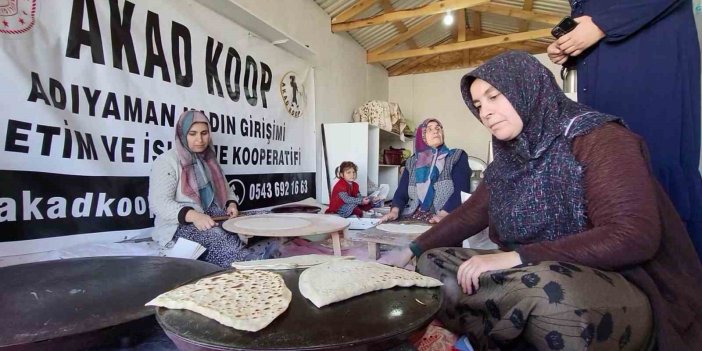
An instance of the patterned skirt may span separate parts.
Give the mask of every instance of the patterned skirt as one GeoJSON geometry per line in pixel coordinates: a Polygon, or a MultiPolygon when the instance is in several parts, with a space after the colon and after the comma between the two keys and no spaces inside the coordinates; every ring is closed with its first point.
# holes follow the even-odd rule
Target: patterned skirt
{"type": "MultiPolygon", "coordinates": [[[[269,238],[258,241],[254,244],[247,246],[243,243],[237,234],[228,232],[218,225],[208,230],[202,231],[198,230],[193,224],[180,224],[175,234],[174,240],[181,237],[198,243],[204,246],[207,250],[201,260],[215,264],[221,267],[229,268],[233,262],[256,260],[279,257],[280,253],[279,249],[282,244],[281,238],[269,238]]],[[[211,216],[225,216],[227,213],[214,204],[204,212],[211,216]]]]}
{"type": "Polygon", "coordinates": [[[447,328],[460,335],[466,335],[476,350],[646,350],[653,342],[653,320],[648,298],[636,287],[618,273],[608,272],[570,263],[550,261],[522,265],[509,269],[483,273],[479,279],[479,290],[472,295],[463,294],[456,278],[459,265],[474,255],[494,253],[499,251],[492,251],[456,248],[440,248],[427,251],[419,259],[417,270],[422,274],[440,279],[444,284],[444,303],[438,316],[447,328]]]}

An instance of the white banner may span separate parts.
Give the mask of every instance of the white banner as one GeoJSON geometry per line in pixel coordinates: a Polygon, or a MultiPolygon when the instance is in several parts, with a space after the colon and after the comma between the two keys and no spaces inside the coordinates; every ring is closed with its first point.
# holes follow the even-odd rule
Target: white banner
{"type": "Polygon", "coordinates": [[[241,209],[259,208],[315,196],[314,82],[311,66],[193,1],[55,0],[0,0],[0,98],[0,256],[42,249],[30,240],[63,236],[109,240],[146,232],[152,224],[147,201],[148,177],[153,159],[173,145],[175,124],[182,111],[193,108],[204,111],[210,118],[219,161],[239,200],[241,209]]]}

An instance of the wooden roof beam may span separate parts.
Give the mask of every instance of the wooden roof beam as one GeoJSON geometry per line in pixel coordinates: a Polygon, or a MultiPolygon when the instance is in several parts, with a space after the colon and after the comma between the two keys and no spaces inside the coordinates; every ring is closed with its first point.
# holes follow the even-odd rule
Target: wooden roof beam
{"type": "MultiPolygon", "coordinates": [[[[426,56],[410,58],[403,60],[387,68],[389,76],[401,75],[405,72],[412,69],[417,66],[422,64],[430,60],[435,57],[437,57],[440,55],[428,55],[426,56]]],[[[455,38],[447,37],[436,44],[446,44],[455,42],[455,38]]]]}
{"type": "Polygon", "coordinates": [[[388,68],[388,76],[396,76],[401,75],[408,71],[409,71],[418,66],[430,60],[439,55],[428,55],[426,56],[406,59],[397,64],[392,66],[393,67],[388,68]]]}
{"type": "Polygon", "coordinates": [[[376,53],[380,53],[385,52],[390,49],[399,44],[413,37],[417,34],[422,31],[441,20],[441,15],[434,15],[425,19],[411,27],[405,32],[399,35],[394,37],[370,50],[368,52],[376,53]]]}
{"type": "Polygon", "coordinates": [[[558,24],[563,17],[563,15],[543,13],[538,13],[531,11],[526,11],[521,8],[493,3],[487,3],[478,5],[472,7],[471,10],[475,11],[484,12],[522,19],[528,21],[539,22],[554,25],[558,24]]]}
{"type": "Polygon", "coordinates": [[[359,0],[336,16],[331,20],[331,24],[344,22],[351,19],[360,13],[364,11],[376,3],[377,0],[359,0]]]}
{"type": "Polygon", "coordinates": [[[528,52],[532,54],[544,53],[546,50],[546,46],[527,45],[526,43],[512,43],[501,45],[470,50],[465,50],[462,52],[455,52],[433,55],[417,58],[407,59],[416,63],[395,69],[397,65],[391,67],[388,71],[389,76],[395,76],[443,71],[451,69],[459,69],[472,67],[476,67],[489,59],[499,53],[508,50],[519,50],[528,52]]]}
{"type": "Polygon", "coordinates": [[[471,11],[471,16],[472,28],[471,28],[474,35],[482,35],[482,25],[481,27],[482,21],[482,17],[480,12],[471,11]]]}
{"type": "MultiPolygon", "coordinates": [[[[381,0],[381,5],[385,13],[389,13],[395,10],[390,0],[381,0]]],[[[393,22],[393,25],[400,34],[404,33],[408,31],[408,29],[402,21],[393,22]]],[[[409,36],[406,40],[410,48],[414,49],[418,47],[417,43],[409,36]]]]}
{"type": "Polygon", "coordinates": [[[457,51],[468,49],[504,44],[515,42],[519,42],[546,37],[550,37],[551,28],[519,33],[515,33],[473,40],[457,43],[447,44],[424,48],[377,54],[367,53],[367,62],[371,63],[413,57],[457,51]]]}
{"type": "MultiPolygon", "coordinates": [[[[419,66],[425,64],[434,58],[441,57],[451,54],[458,54],[462,56],[463,63],[461,67],[470,67],[469,64],[475,62],[474,58],[480,58],[488,47],[478,48],[473,50],[467,49],[461,52],[457,52],[429,55],[405,59],[387,68],[389,76],[393,76],[402,75],[409,71],[413,72],[424,69],[419,66]]],[[[547,45],[536,42],[529,41],[497,45],[495,46],[514,50],[518,50],[533,53],[542,53],[546,52],[547,45]]],[[[484,38],[488,38],[486,34],[476,35],[471,32],[466,32],[467,40],[471,40],[484,38]]],[[[451,37],[447,37],[435,45],[452,43],[457,42],[451,37]]]]}
{"type": "MultiPolygon", "coordinates": [[[[434,55],[428,55],[424,56],[405,59],[387,68],[389,76],[401,75],[405,72],[412,69],[421,64],[423,64],[433,58],[441,56],[439,53],[434,55]]],[[[440,41],[435,44],[436,45],[446,44],[451,43],[455,43],[457,39],[450,37],[446,37],[440,41]]],[[[466,40],[478,39],[486,36],[477,36],[470,32],[466,32],[466,40]]],[[[464,50],[464,53],[468,52],[470,50],[464,50]]]]}
{"type": "Polygon", "coordinates": [[[398,21],[409,18],[437,14],[475,6],[481,4],[488,3],[490,0],[438,0],[420,7],[412,9],[400,10],[388,13],[384,13],[373,17],[337,23],[332,23],[332,32],[341,32],[381,24],[398,21]]]}
{"type": "MultiPolygon", "coordinates": [[[[532,11],[533,9],[533,0],[525,0],[523,4],[522,9],[526,11],[532,11]]],[[[527,20],[521,20],[519,26],[519,32],[523,32],[528,30],[529,21],[527,20]]]]}
{"type": "Polygon", "coordinates": [[[458,42],[462,42],[466,40],[466,13],[465,9],[459,9],[461,10],[457,10],[455,15],[457,16],[456,27],[456,41],[458,42]]]}

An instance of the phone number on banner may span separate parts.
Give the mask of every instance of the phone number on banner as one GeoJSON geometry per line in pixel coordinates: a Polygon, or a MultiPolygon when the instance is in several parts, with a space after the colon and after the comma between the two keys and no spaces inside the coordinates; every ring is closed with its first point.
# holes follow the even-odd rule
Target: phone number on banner
{"type": "Polygon", "coordinates": [[[308,184],[307,180],[293,180],[289,181],[281,181],[258,183],[251,183],[249,186],[249,200],[256,200],[269,198],[303,194],[308,192],[308,184]]]}

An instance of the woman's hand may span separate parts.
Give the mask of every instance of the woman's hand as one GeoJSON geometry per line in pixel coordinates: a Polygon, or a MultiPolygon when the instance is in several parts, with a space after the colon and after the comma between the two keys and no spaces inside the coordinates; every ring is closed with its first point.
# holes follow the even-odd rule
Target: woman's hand
{"type": "Polygon", "coordinates": [[[479,276],[485,272],[511,268],[522,263],[519,254],[515,252],[504,252],[495,254],[477,255],[472,257],[460,265],[457,274],[457,280],[464,293],[469,294],[475,293],[479,288],[479,276]]]}
{"type": "Polygon", "coordinates": [[[403,268],[409,263],[413,256],[413,254],[408,246],[400,250],[395,249],[388,252],[376,262],[397,267],[403,268]]]}
{"type": "MultiPolygon", "coordinates": [[[[554,42],[562,53],[563,54],[571,56],[577,56],[600,40],[605,37],[605,33],[593,22],[591,16],[581,16],[574,19],[578,24],[572,31],[562,36],[554,42]]],[[[549,53],[549,57],[551,57],[551,51],[547,49],[549,53]]]]}
{"type": "Polygon", "coordinates": [[[449,213],[443,210],[440,210],[436,215],[432,216],[433,217],[429,219],[429,223],[438,223],[449,214],[449,213]]]}
{"type": "Polygon", "coordinates": [[[370,199],[369,197],[364,197],[362,200],[362,205],[364,205],[369,204],[371,200],[370,199]]]}
{"type": "Polygon", "coordinates": [[[378,224],[383,223],[395,220],[399,217],[399,208],[395,207],[392,207],[389,213],[385,215],[380,218],[378,224]]]}
{"type": "Polygon", "coordinates": [[[229,218],[233,218],[237,217],[239,213],[237,204],[235,202],[231,202],[227,208],[226,212],[229,216],[229,218]]]}
{"type": "Polygon", "coordinates": [[[561,65],[565,63],[567,60],[569,56],[562,51],[558,46],[558,45],[557,41],[553,41],[548,47],[547,50],[547,54],[549,58],[553,63],[561,65]]]}
{"type": "Polygon", "coordinates": [[[186,214],[185,220],[193,224],[198,230],[203,231],[210,229],[216,225],[216,223],[209,215],[202,213],[196,211],[191,209],[186,214]]]}

